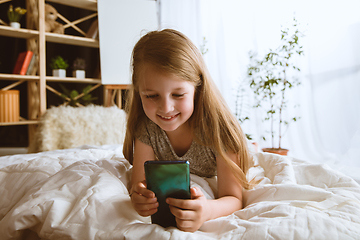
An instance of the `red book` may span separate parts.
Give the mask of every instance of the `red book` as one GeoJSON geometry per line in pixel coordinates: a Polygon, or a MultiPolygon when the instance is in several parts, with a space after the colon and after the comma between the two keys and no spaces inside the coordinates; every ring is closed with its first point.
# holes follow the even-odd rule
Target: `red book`
{"type": "Polygon", "coordinates": [[[32,56],[33,56],[33,52],[31,51],[27,51],[19,53],[19,55],[17,59],[17,61],[14,68],[13,73],[14,74],[26,75],[27,70],[29,66],[32,56]]]}

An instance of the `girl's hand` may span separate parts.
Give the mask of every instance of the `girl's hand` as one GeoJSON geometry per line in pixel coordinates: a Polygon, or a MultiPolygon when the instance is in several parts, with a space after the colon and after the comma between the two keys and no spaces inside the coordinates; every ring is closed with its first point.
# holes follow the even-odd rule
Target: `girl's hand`
{"type": "Polygon", "coordinates": [[[191,195],[191,200],[176,199],[172,198],[167,198],[166,202],[170,205],[170,209],[173,215],[176,217],[177,227],[181,230],[189,232],[194,232],[200,228],[205,221],[209,219],[210,214],[210,210],[209,206],[208,201],[200,189],[196,187],[190,189],[191,195]]]}
{"type": "Polygon", "coordinates": [[[144,217],[146,217],[152,215],[157,212],[158,203],[154,193],[146,188],[146,180],[139,182],[136,183],[132,186],[131,201],[134,208],[138,213],[140,215],[144,217]]]}

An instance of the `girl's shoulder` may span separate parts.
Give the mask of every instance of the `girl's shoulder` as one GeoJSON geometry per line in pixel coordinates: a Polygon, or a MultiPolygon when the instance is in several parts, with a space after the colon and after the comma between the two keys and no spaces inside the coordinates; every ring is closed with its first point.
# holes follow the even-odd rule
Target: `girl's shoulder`
{"type": "MultiPolygon", "coordinates": [[[[145,139],[149,139],[155,135],[155,136],[161,134],[161,128],[149,119],[147,119],[142,123],[140,124],[136,130],[135,135],[135,137],[143,141],[144,143],[145,139]]],[[[147,143],[149,140],[146,141],[146,142],[147,143]]]]}

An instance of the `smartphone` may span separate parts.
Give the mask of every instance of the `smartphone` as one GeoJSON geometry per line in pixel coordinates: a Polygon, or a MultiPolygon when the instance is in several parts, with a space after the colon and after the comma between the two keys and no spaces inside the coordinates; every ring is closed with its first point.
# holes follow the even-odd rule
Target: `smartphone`
{"type": "Polygon", "coordinates": [[[157,198],[159,204],[158,211],[151,216],[152,223],[157,224],[165,228],[172,226],[176,227],[176,221],[174,215],[170,211],[169,205],[166,202],[166,198],[170,197],[180,199],[191,199],[190,190],[190,182],[189,161],[146,161],[144,164],[146,181],[148,189],[154,192],[157,198]]]}

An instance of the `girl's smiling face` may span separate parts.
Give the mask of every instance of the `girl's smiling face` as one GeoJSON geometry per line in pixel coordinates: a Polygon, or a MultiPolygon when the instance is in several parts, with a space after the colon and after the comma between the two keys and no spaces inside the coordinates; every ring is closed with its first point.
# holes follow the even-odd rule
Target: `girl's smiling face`
{"type": "Polygon", "coordinates": [[[144,111],[148,118],[158,125],[162,129],[167,132],[175,131],[185,124],[193,113],[194,107],[194,100],[195,88],[192,83],[172,74],[162,71],[150,64],[145,64],[140,76],[139,83],[139,91],[144,111]]]}

